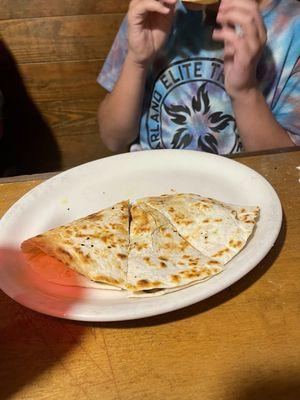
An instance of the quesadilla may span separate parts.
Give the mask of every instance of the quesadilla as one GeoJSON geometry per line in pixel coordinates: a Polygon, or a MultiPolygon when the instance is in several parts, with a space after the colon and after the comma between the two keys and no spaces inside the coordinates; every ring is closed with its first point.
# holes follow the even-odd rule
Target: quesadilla
{"type": "MultiPolygon", "coordinates": [[[[29,239],[22,243],[21,248],[30,260],[35,261],[44,254],[53,258],[92,281],[100,282],[122,288],[125,287],[126,281],[129,243],[129,201],[124,201],[99,212],[77,220],[67,225],[52,229],[45,233],[29,239]]],[[[40,262],[38,269],[42,274],[40,262]]]]}
{"type": "Polygon", "coordinates": [[[150,197],[140,200],[141,201],[160,213],[167,219],[182,238],[205,256],[218,261],[223,265],[233,258],[245,245],[255,226],[255,221],[259,214],[259,207],[244,207],[224,203],[214,199],[204,197],[194,194],[177,194],[175,195],[165,195],[157,197],[150,197]]]}
{"type": "Polygon", "coordinates": [[[128,263],[127,283],[126,288],[131,291],[141,291],[165,288],[171,288],[180,286],[205,279],[222,271],[221,265],[218,260],[213,260],[194,248],[190,243],[181,237],[164,215],[141,201],[131,207],[130,248],[128,263]]]}
{"type": "Polygon", "coordinates": [[[97,282],[90,279],[75,271],[68,267],[56,258],[52,257],[41,251],[36,253],[26,253],[25,258],[30,267],[33,272],[43,280],[52,283],[63,286],[68,286],[84,288],[90,288],[108,290],[122,290],[121,288],[101,282],[97,282]]]}
{"type": "Polygon", "coordinates": [[[230,260],[244,247],[254,228],[259,214],[259,207],[244,207],[229,204],[195,194],[173,194],[139,199],[130,208],[129,201],[124,201],[99,212],[77,220],[69,224],[55,228],[22,243],[21,247],[33,269],[46,280],[57,284],[105,289],[125,289],[132,296],[156,296],[182,289],[198,282],[202,282],[221,272],[225,264],[230,260]]]}

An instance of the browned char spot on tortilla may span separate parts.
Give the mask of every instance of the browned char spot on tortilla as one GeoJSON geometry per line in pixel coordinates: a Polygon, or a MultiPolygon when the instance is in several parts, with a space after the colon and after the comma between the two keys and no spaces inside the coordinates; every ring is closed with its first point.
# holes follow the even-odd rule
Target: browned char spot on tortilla
{"type": "Polygon", "coordinates": [[[62,254],[62,255],[66,256],[71,260],[73,260],[73,258],[72,254],[71,254],[66,250],[60,247],[58,249],[58,253],[62,254]]]}
{"type": "Polygon", "coordinates": [[[118,253],[117,256],[119,258],[122,260],[123,260],[127,259],[127,255],[120,253],[118,253]]]}
{"type": "Polygon", "coordinates": [[[166,243],[162,243],[161,246],[162,249],[173,251],[177,251],[178,249],[178,243],[177,243],[173,241],[167,241],[166,243]]]}
{"type": "Polygon", "coordinates": [[[140,250],[146,249],[148,248],[148,244],[146,243],[135,243],[134,246],[135,247],[137,251],[142,251],[140,250]]]}
{"type": "Polygon", "coordinates": [[[181,280],[181,276],[179,275],[171,275],[171,281],[175,283],[179,283],[181,280]]]}
{"type": "Polygon", "coordinates": [[[166,268],[167,266],[167,264],[165,262],[161,261],[160,264],[161,268],[166,268]]]}
{"type": "Polygon", "coordinates": [[[199,209],[202,210],[202,209],[206,210],[211,208],[211,202],[206,201],[202,200],[201,201],[194,203],[194,206],[199,209]]]}
{"type": "Polygon", "coordinates": [[[98,237],[100,236],[88,233],[84,234],[79,232],[76,232],[75,237],[82,238],[91,239],[91,238],[96,239],[100,238],[98,237]]]}
{"type": "Polygon", "coordinates": [[[144,279],[137,281],[137,286],[139,289],[143,289],[151,287],[156,287],[161,285],[161,282],[157,281],[154,281],[152,282],[145,279],[144,279]]]}
{"type": "Polygon", "coordinates": [[[148,279],[141,279],[137,282],[137,286],[144,288],[148,287],[150,286],[150,282],[148,281],[146,280],[148,279]]]}
{"type": "Polygon", "coordinates": [[[251,218],[251,215],[247,214],[244,214],[240,215],[238,219],[241,221],[245,222],[248,221],[248,218],[251,218]]]}
{"type": "Polygon", "coordinates": [[[87,254],[83,255],[83,257],[86,261],[90,261],[91,259],[91,258],[90,254],[87,254]]]}
{"type": "Polygon", "coordinates": [[[123,239],[119,238],[117,241],[120,245],[124,245],[128,244],[128,240],[127,239],[123,239]]]}
{"type": "Polygon", "coordinates": [[[189,266],[195,266],[199,264],[199,259],[198,261],[194,260],[195,261],[189,261],[189,266]]]}
{"type": "Polygon", "coordinates": [[[180,273],[182,274],[184,278],[192,279],[194,278],[198,278],[203,276],[207,276],[211,275],[211,272],[207,269],[203,269],[199,270],[195,270],[183,271],[180,273]]]}
{"type": "Polygon", "coordinates": [[[220,264],[219,261],[215,260],[212,260],[208,261],[208,264],[211,265],[219,265],[220,264]]]}
{"type": "Polygon", "coordinates": [[[182,225],[190,225],[194,222],[192,220],[186,219],[182,219],[181,222],[182,225]]]}
{"type": "Polygon", "coordinates": [[[185,218],[184,214],[183,214],[179,212],[180,213],[175,213],[174,216],[174,221],[178,223],[181,223],[185,218]]]}
{"type": "Polygon", "coordinates": [[[166,233],[165,232],[164,237],[168,238],[172,238],[172,234],[170,233],[166,233]]]}
{"type": "Polygon", "coordinates": [[[95,213],[93,214],[92,214],[86,217],[87,220],[92,221],[102,221],[103,219],[103,215],[99,213],[95,213]]]}
{"type": "Polygon", "coordinates": [[[181,242],[179,247],[181,251],[187,250],[185,249],[190,246],[188,242],[187,241],[183,241],[181,242]]]}
{"type": "Polygon", "coordinates": [[[159,256],[158,259],[164,261],[168,261],[168,258],[164,256],[159,256]]]}
{"type": "Polygon", "coordinates": [[[115,223],[109,223],[109,225],[112,229],[116,230],[119,226],[119,224],[115,223]]]}
{"type": "Polygon", "coordinates": [[[152,232],[151,231],[151,230],[149,226],[145,225],[140,225],[142,226],[135,227],[134,232],[137,236],[138,235],[142,233],[152,232]]]}
{"type": "Polygon", "coordinates": [[[106,244],[112,240],[113,236],[112,234],[108,234],[106,235],[100,236],[100,240],[104,242],[106,244]]]}
{"type": "Polygon", "coordinates": [[[118,285],[122,283],[123,281],[124,280],[119,280],[114,278],[103,275],[98,275],[94,277],[93,280],[96,281],[102,282],[114,285],[118,285]]]}
{"type": "Polygon", "coordinates": [[[214,257],[220,257],[229,252],[230,252],[230,249],[229,248],[225,248],[218,251],[218,252],[211,256],[214,257]]]}
{"type": "Polygon", "coordinates": [[[243,243],[242,241],[238,240],[230,240],[229,242],[229,246],[234,248],[238,248],[242,247],[243,243]]]}
{"type": "Polygon", "coordinates": [[[129,204],[128,200],[126,200],[122,202],[121,205],[121,211],[127,211],[129,206],[129,204]]]}

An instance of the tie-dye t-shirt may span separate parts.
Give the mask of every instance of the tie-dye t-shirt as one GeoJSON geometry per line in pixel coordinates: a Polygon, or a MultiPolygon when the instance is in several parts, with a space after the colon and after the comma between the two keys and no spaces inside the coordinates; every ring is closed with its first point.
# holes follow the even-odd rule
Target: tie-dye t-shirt
{"type": "MultiPolygon", "coordinates": [[[[148,72],[138,142],[142,149],[170,148],[199,150],[221,154],[228,154],[241,151],[242,147],[229,96],[226,92],[224,86],[223,61],[223,45],[212,40],[213,27],[201,12],[189,11],[179,2],[172,31],[164,47],[157,56],[148,72]]],[[[296,144],[300,144],[300,64],[299,60],[300,44],[300,6],[296,0],[273,0],[271,5],[261,13],[268,33],[268,39],[258,67],[257,74],[259,85],[274,116],[296,144]]],[[[112,90],[119,76],[127,51],[127,22],[125,18],[97,81],[110,92],[112,90]]]]}

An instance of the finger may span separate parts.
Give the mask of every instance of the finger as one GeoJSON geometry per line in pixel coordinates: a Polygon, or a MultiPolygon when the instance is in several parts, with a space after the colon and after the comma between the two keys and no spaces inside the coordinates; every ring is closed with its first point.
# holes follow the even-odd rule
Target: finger
{"type": "Polygon", "coordinates": [[[222,29],[215,29],[213,32],[213,38],[214,40],[224,42],[224,57],[226,56],[230,56],[234,55],[235,51],[235,47],[237,46],[240,39],[234,30],[233,30],[229,28],[224,28],[222,29]]]}
{"type": "Polygon", "coordinates": [[[266,40],[266,29],[264,25],[263,20],[260,13],[258,5],[256,1],[248,0],[241,1],[239,0],[223,0],[220,6],[219,10],[220,14],[238,9],[243,11],[254,20],[252,22],[256,24],[260,39],[263,44],[266,40]]]}
{"type": "Polygon", "coordinates": [[[220,41],[225,42],[226,40],[232,42],[238,43],[238,42],[240,38],[236,32],[236,31],[230,28],[226,27],[225,27],[221,29],[214,29],[213,34],[213,39],[217,41],[220,41]]]}
{"type": "Polygon", "coordinates": [[[158,0],[163,4],[164,4],[165,7],[169,8],[170,11],[173,12],[175,11],[177,0],[158,0]]]}
{"type": "Polygon", "coordinates": [[[224,42],[224,54],[228,52],[230,53],[234,53],[240,44],[241,40],[241,39],[235,32],[235,31],[229,28],[224,28],[219,30],[215,29],[213,33],[213,39],[217,41],[221,41],[224,42]]]}
{"type": "Polygon", "coordinates": [[[162,3],[166,3],[164,4],[169,5],[173,6],[171,5],[176,5],[177,1],[178,0],[158,0],[162,3]]]}
{"type": "MultiPolygon", "coordinates": [[[[177,0],[153,0],[151,1],[155,1],[163,5],[168,6],[175,6],[177,2],[177,0]]],[[[129,7],[137,7],[135,6],[139,4],[144,0],[131,0],[129,7]]]]}
{"type": "Polygon", "coordinates": [[[235,46],[231,43],[229,42],[225,42],[224,50],[223,54],[224,60],[234,56],[236,52],[235,46]]]}
{"type": "Polygon", "coordinates": [[[170,8],[155,0],[140,0],[138,1],[134,0],[130,3],[128,15],[132,17],[139,16],[143,16],[149,12],[156,12],[162,14],[167,14],[170,12],[170,8]]]}
{"type": "Polygon", "coordinates": [[[219,9],[225,9],[232,6],[237,6],[244,9],[249,11],[252,10],[259,10],[258,2],[255,0],[222,0],[220,3],[219,9]]]}
{"type": "Polygon", "coordinates": [[[228,26],[236,27],[237,26],[241,27],[243,34],[243,39],[248,41],[249,44],[252,51],[256,51],[261,48],[262,43],[260,39],[259,33],[256,25],[251,16],[249,16],[246,12],[239,10],[235,10],[233,11],[227,12],[220,14],[217,18],[217,22],[223,26],[223,27],[228,26]]]}
{"type": "Polygon", "coordinates": [[[248,43],[242,38],[237,35],[233,29],[228,28],[224,28],[220,30],[215,30],[213,33],[213,40],[224,41],[224,58],[228,56],[238,55],[242,61],[243,65],[248,65],[251,61],[252,53],[248,43]]]}

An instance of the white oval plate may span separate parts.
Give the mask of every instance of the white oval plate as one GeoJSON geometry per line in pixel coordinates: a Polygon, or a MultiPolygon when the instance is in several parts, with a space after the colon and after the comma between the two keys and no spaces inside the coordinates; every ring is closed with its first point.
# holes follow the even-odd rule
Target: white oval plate
{"type": "Polygon", "coordinates": [[[11,207],[0,222],[0,247],[18,248],[23,240],[56,226],[61,225],[109,206],[124,199],[135,199],[144,196],[178,192],[196,193],[234,204],[260,206],[261,214],[255,232],[244,249],[232,260],[226,266],[222,273],[206,281],[182,290],[159,297],[147,298],[127,298],[126,293],[105,290],[69,287],[53,284],[40,279],[29,269],[12,262],[8,265],[0,265],[0,287],[9,296],[18,302],[34,310],[53,316],[75,320],[96,321],[115,321],[141,318],[169,312],[198,302],[228,287],[246,274],[262,260],[273,245],[280,231],[282,216],[280,201],[272,186],[260,175],[251,169],[239,163],[223,157],[192,151],[158,150],[119,155],[91,162],[66,171],[46,181],[29,192],[11,207]]]}

